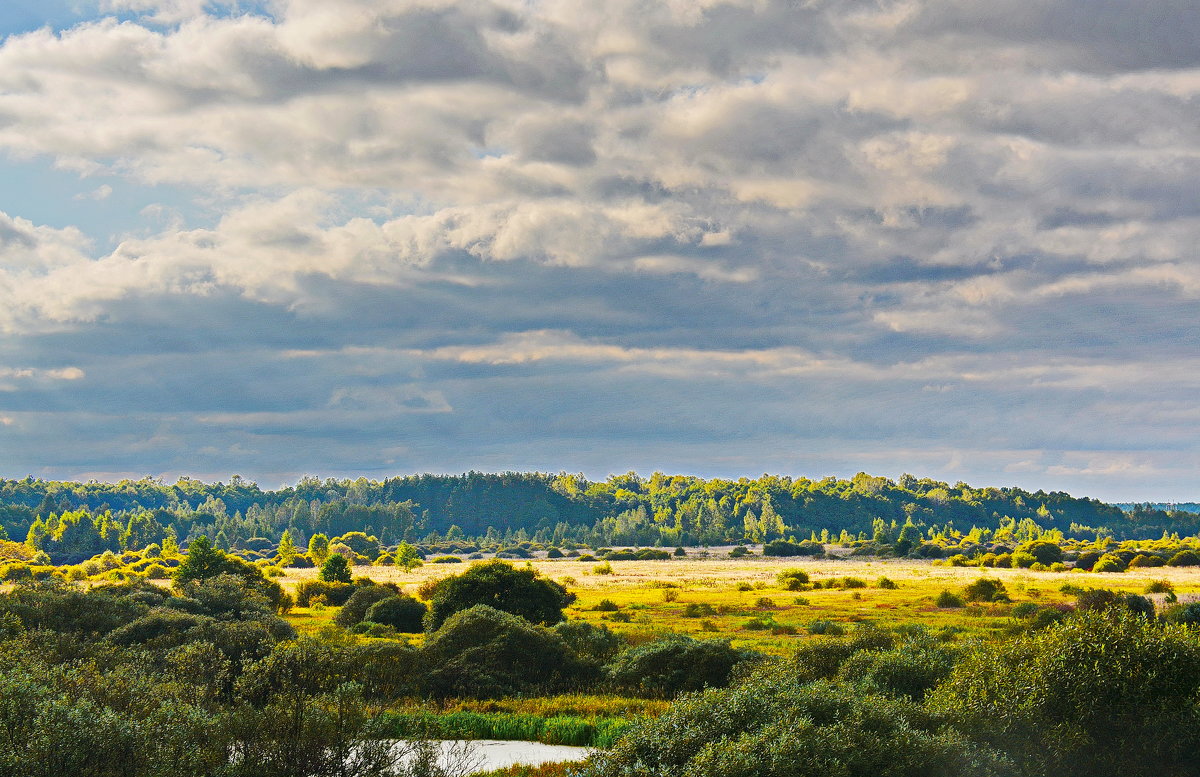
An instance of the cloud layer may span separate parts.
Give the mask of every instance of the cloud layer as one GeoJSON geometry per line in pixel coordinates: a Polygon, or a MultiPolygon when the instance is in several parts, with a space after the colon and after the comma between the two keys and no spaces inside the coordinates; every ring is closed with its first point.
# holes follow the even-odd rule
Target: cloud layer
{"type": "Polygon", "coordinates": [[[274,482],[303,474],[523,468],[608,470],[676,468],[704,473],[914,471],[958,479],[1069,489],[1116,498],[1191,498],[1200,416],[1189,404],[1200,381],[1197,240],[1200,235],[1200,20],[1176,2],[877,2],[418,2],[407,0],[281,0],[249,4],[171,0],[108,0],[77,26],[11,35],[0,46],[0,146],[14,165],[41,159],[80,175],[79,201],[100,202],[114,190],[92,176],[186,191],[199,215],[116,236],[38,225],[22,217],[18,191],[0,214],[0,429],[7,474],[242,473],[274,482]]]}

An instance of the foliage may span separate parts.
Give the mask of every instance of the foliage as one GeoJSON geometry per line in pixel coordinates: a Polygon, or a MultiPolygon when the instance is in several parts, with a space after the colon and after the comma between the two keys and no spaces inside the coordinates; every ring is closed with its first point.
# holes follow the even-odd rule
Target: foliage
{"type": "Polygon", "coordinates": [[[520,617],[485,605],[477,605],[451,614],[439,629],[428,636],[422,651],[429,668],[427,683],[430,694],[439,697],[464,697],[479,698],[523,693],[561,690],[594,676],[592,670],[582,661],[559,635],[544,627],[532,624],[520,617]]]}
{"type": "Polygon", "coordinates": [[[864,694],[860,689],[825,683],[798,684],[781,663],[762,666],[746,681],[727,689],[713,690],[680,699],[664,716],[633,730],[610,751],[595,754],[580,772],[581,777],[736,777],[929,777],[934,776],[989,777],[1012,774],[999,757],[944,728],[944,719],[911,702],[864,694]]]}
{"type": "Polygon", "coordinates": [[[1005,751],[1029,774],[1064,775],[1193,775],[1200,738],[1200,642],[1182,626],[1156,624],[1132,613],[1109,609],[1080,613],[1051,628],[1026,634],[1010,641],[983,645],[960,659],[948,682],[933,692],[930,705],[956,714],[963,729],[980,742],[1005,751]]]}
{"type": "Polygon", "coordinates": [[[752,658],[754,654],[733,649],[728,640],[698,640],[680,635],[672,635],[655,641],[627,649],[616,658],[609,668],[609,677],[616,686],[631,692],[656,698],[672,698],[684,692],[722,686],[728,683],[733,669],[739,662],[752,658]]]}
{"type": "Polygon", "coordinates": [[[335,617],[335,623],[345,628],[352,626],[365,619],[367,610],[377,603],[397,595],[398,590],[395,586],[375,585],[357,586],[353,593],[341,608],[335,617]]]}
{"type": "Polygon", "coordinates": [[[348,584],[352,582],[352,575],[349,562],[343,555],[336,553],[330,553],[321,566],[318,577],[320,581],[330,583],[344,583],[348,584]]]}
{"type": "Polygon", "coordinates": [[[453,614],[481,604],[519,616],[533,623],[551,625],[563,620],[563,609],[576,598],[558,583],[543,577],[531,567],[519,568],[498,560],[473,563],[463,574],[442,579],[433,586],[429,593],[429,611],[426,625],[427,631],[435,631],[453,614]]]}
{"type": "Polygon", "coordinates": [[[402,594],[391,596],[380,600],[372,604],[365,613],[365,621],[387,625],[399,632],[408,633],[420,632],[423,628],[423,622],[427,609],[423,603],[410,596],[402,594]]]}

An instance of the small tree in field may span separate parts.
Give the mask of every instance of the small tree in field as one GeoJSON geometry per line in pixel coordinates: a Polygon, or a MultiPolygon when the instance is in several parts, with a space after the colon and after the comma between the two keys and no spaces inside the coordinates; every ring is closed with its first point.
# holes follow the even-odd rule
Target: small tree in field
{"type": "Polygon", "coordinates": [[[402,542],[397,549],[395,553],[395,564],[408,572],[417,567],[421,566],[423,562],[416,548],[412,545],[406,542],[402,542]]]}
{"type": "Polygon", "coordinates": [[[352,583],[352,576],[350,566],[348,560],[342,555],[336,553],[328,555],[319,572],[319,579],[324,582],[331,582],[352,583]]]}
{"type": "Polygon", "coordinates": [[[316,564],[323,564],[329,554],[329,540],[328,536],[322,533],[313,534],[310,539],[308,547],[308,553],[312,561],[316,564]]]}
{"type": "Polygon", "coordinates": [[[298,550],[293,540],[290,530],[285,530],[282,535],[279,544],[277,552],[281,565],[286,566],[290,566],[298,554],[298,550]]]}

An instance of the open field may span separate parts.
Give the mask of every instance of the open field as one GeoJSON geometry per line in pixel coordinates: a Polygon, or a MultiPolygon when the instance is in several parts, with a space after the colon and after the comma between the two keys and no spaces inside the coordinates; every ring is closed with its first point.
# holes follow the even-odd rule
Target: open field
{"type": "MultiPolygon", "coordinates": [[[[567,611],[568,617],[601,623],[638,641],[668,630],[700,637],[725,637],[742,646],[780,654],[810,635],[809,627],[815,620],[846,624],[870,621],[882,626],[921,625],[932,631],[947,629],[966,635],[986,636],[1008,626],[1013,605],[1027,600],[1043,604],[1073,601],[1059,589],[1065,584],[1140,593],[1151,580],[1170,580],[1181,599],[1200,593],[1200,568],[1159,567],[1116,574],[1077,572],[1041,572],[1019,569],[936,566],[930,561],[905,559],[889,560],[767,558],[755,556],[736,559],[692,557],[662,561],[610,561],[611,574],[596,573],[607,562],[534,559],[527,563],[574,592],[579,599],[567,611]],[[942,590],[958,591],[981,576],[1002,580],[1013,604],[970,605],[964,608],[937,608],[933,602],[942,590]],[[865,588],[789,591],[779,584],[777,574],[788,569],[803,569],[820,585],[848,577],[864,581],[865,588]],[[878,587],[881,576],[897,584],[895,590],[878,587]],[[596,609],[604,600],[619,608],[614,612],[596,609]],[[701,614],[687,617],[688,605],[701,614]]],[[[393,582],[412,594],[424,582],[463,572],[467,564],[428,564],[408,572],[395,567],[354,567],[354,574],[382,582],[393,582]]],[[[313,632],[330,622],[337,609],[296,608],[288,617],[300,631],[313,632]]],[[[279,580],[286,588],[316,576],[316,569],[291,569],[279,580]]]]}

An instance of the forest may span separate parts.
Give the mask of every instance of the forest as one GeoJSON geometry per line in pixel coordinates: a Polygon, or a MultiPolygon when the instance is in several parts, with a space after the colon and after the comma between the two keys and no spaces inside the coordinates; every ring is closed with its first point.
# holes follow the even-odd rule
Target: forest
{"type": "Polygon", "coordinates": [[[468,540],[493,549],[528,541],[552,544],[689,546],[817,538],[825,531],[836,537],[874,537],[881,523],[895,533],[907,524],[917,527],[925,538],[992,533],[1031,522],[1069,538],[1151,539],[1166,533],[1193,535],[1200,529],[1200,513],[1145,504],[1121,507],[1063,493],[952,484],[905,475],[895,481],[862,473],[848,480],[793,478],[767,475],[754,479],[720,480],[656,473],[646,479],[633,472],[593,483],[580,475],[531,473],[468,473],[460,476],[418,475],[375,481],[306,478],[290,487],[267,491],[239,477],[211,484],[184,477],[170,485],[154,480],[76,483],[34,479],[0,480],[0,527],[10,541],[27,543],[57,563],[75,563],[105,551],[138,550],[170,540],[182,544],[203,533],[221,548],[259,550],[276,545],[287,531],[293,542],[305,546],[313,535],[336,536],[359,530],[387,545],[468,540]]]}

